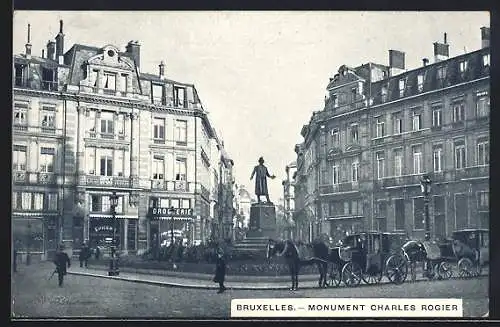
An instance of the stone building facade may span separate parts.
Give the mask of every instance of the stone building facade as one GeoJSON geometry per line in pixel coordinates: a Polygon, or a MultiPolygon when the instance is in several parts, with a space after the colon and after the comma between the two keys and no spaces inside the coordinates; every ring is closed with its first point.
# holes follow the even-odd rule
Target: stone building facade
{"type": "Polygon", "coordinates": [[[159,65],[157,74],[143,73],[140,68],[140,44],[136,41],[129,42],[124,51],[113,45],[98,47],[76,44],[64,53],[63,21],[55,41],[47,44],[47,55],[32,56],[29,35],[25,54],[14,55],[13,80],[13,236],[24,243],[24,247],[44,256],[54,250],[58,242],[64,242],[70,250],[79,248],[84,240],[92,246],[106,245],[114,235],[123,253],[137,253],[165,242],[173,226],[176,235],[191,242],[201,242],[210,236],[211,223],[215,216],[211,207],[215,175],[225,151],[198,96],[195,85],[167,79],[163,61],[159,65]],[[188,209],[183,217],[152,217],[150,208],[156,206],[188,209]],[[110,196],[114,191],[119,197],[115,221],[110,211],[110,196]]]}
{"type": "Polygon", "coordinates": [[[404,52],[390,50],[390,66],[370,63],[354,68],[343,65],[328,83],[324,110],[313,113],[309,123],[301,129],[304,142],[296,146],[297,168],[296,209],[314,225],[313,234],[328,233],[335,241],[352,232],[372,230],[403,232],[416,239],[424,236],[424,200],[420,185],[422,174],[428,174],[432,181],[430,205],[431,232],[434,238],[444,238],[459,228],[489,228],[489,106],[490,88],[489,71],[490,67],[489,28],[481,28],[482,46],[479,50],[448,59],[449,45],[446,40],[434,44],[434,63],[424,58],[422,68],[404,71],[404,52]]]}

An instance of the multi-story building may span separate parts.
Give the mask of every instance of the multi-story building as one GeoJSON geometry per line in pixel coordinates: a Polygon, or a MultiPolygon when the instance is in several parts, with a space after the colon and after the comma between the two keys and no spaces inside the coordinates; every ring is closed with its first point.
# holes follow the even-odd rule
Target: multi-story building
{"type": "Polygon", "coordinates": [[[121,251],[134,253],[162,243],[172,228],[191,241],[202,241],[210,235],[209,227],[213,216],[210,209],[213,167],[219,165],[221,154],[211,150],[219,141],[198,96],[194,85],[166,78],[165,65],[160,62],[158,74],[143,73],[140,69],[140,44],[136,41],[129,42],[124,52],[112,44],[101,47],[75,44],[65,53],[62,20],[56,42],[48,41],[46,57],[32,56],[29,34],[25,55],[14,55],[13,105],[14,109],[13,134],[13,223],[14,237],[31,243],[30,249],[43,255],[55,249],[57,242],[63,241],[69,249],[78,249],[82,241],[87,241],[93,246],[104,243],[115,235],[121,251]],[[149,209],[154,206],[182,208],[180,217],[154,217],[149,209]],[[110,211],[110,197],[114,191],[119,197],[115,221],[110,211]]]}
{"type": "Polygon", "coordinates": [[[301,239],[299,236],[297,223],[295,220],[295,181],[296,177],[297,165],[295,161],[293,161],[285,167],[286,178],[282,181],[283,189],[284,213],[285,220],[288,224],[287,237],[291,239],[295,239],[296,238],[301,239]]]}
{"type": "Polygon", "coordinates": [[[422,67],[404,72],[404,52],[389,50],[390,66],[369,63],[353,69],[343,65],[328,84],[324,110],[314,113],[309,123],[302,128],[303,143],[296,146],[297,167],[296,209],[310,221],[314,236],[325,231],[336,240],[348,233],[364,230],[396,231],[405,232],[412,237],[424,237],[424,200],[420,185],[422,174],[428,174],[432,181],[430,204],[431,231],[434,238],[445,237],[458,228],[489,227],[489,71],[490,67],[489,28],[481,28],[482,48],[450,59],[448,41],[434,43],[434,63],[424,58],[422,67]]]}
{"type": "Polygon", "coordinates": [[[250,210],[252,202],[252,197],[248,191],[245,185],[237,185],[235,192],[235,204],[234,206],[241,222],[235,221],[235,224],[239,226],[240,228],[244,228],[249,226],[250,216],[250,210]]]}

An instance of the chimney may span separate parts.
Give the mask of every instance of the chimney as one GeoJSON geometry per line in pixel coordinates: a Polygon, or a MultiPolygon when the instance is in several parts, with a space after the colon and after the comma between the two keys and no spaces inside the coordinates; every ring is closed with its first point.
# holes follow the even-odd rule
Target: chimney
{"type": "Polygon", "coordinates": [[[434,50],[435,62],[438,62],[443,60],[447,60],[449,57],[449,45],[447,42],[447,33],[444,33],[444,43],[435,42],[433,45],[434,45],[434,50]]]}
{"type": "Polygon", "coordinates": [[[133,59],[136,65],[138,70],[139,70],[140,66],[140,45],[138,41],[129,41],[126,47],[126,53],[127,53],[131,54],[131,58],[133,59]]]}
{"type": "Polygon", "coordinates": [[[54,59],[59,61],[59,64],[63,64],[64,60],[63,58],[64,50],[64,43],[63,24],[63,20],[60,20],[60,30],[55,39],[56,39],[56,58],[58,59],[54,59]]]}
{"type": "Polygon", "coordinates": [[[55,42],[50,40],[49,40],[47,44],[47,59],[55,60],[55,47],[56,49],[55,42]]]}
{"type": "Polygon", "coordinates": [[[488,27],[481,27],[481,48],[486,48],[490,46],[490,28],[488,27]]]}
{"type": "Polygon", "coordinates": [[[428,58],[424,58],[422,59],[423,65],[424,67],[428,65],[429,61],[429,59],[428,58]]]}
{"type": "Polygon", "coordinates": [[[25,45],[25,55],[27,59],[30,59],[31,57],[31,52],[32,46],[30,42],[30,24],[28,24],[27,37],[27,43],[25,45]]]}
{"type": "Polygon", "coordinates": [[[42,58],[45,58],[45,51],[46,50],[42,49],[42,58]]]}
{"type": "Polygon", "coordinates": [[[162,79],[166,78],[165,77],[165,66],[164,61],[161,61],[160,65],[159,66],[159,77],[162,79]]]}
{"type": "Polygon", "coordinates": [[[405,70],[405,53],[397,50],[389,50],[389,70],[390,76],[393,76],[398,74],[405,70]]]}

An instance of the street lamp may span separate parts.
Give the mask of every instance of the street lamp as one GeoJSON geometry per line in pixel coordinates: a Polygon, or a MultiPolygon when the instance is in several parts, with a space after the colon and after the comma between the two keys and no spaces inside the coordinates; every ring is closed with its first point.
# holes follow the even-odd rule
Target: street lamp
{"type": "Polygon", "coordinates": [[[424,196],[425,214],[425,238],[426,240],[430,239],[431,232],[430,231],[430,227],[429,206],[429,196],[431,191],[431,187],[432,181],[428,175],[423,175],[421,181],[420,180],[421,186],[421,190],[424,196]]]}
{"type": "Polygon", "coordinates": [[[108,273],[109,276],[115,276],[119,275],[119,270],[117,264],[117,259],[115,255],[116,250],[115,246],[117,245],[116,238],[116,208],[118,205],[118,201],[119,197],[117,195],[114,191],[110,197],[110,204],[113,221],[113,237],[111,249],[111,254],[110,265],[108,273]]]}

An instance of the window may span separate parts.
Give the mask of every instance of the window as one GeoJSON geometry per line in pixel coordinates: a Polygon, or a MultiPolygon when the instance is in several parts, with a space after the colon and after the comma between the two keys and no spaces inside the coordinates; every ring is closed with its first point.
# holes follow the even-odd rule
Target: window
{"type": "Polygon", "coordinates": [[[489,165],[489,142],[486,140],[482,141],[479,141],[477,145],[477,162],[479,166],[485,165],[489,165]]]}
{"type": "Polygon", "coordinates": [[[50,173],[54,172],[54,163],[55,149],[53,148],[46,148],[42,147],[40,150],[40,170],[41,172],[50,173]]]}
{"type": "Polygon", "coordinates": [[[125,74],[120,74],[119,77],[119,91],[124,92],[128,91],[127,90],[127,75],[125,74]]]}
{"type": "Polygon", "coordinates": [[[21,209],[26,210],[31,210],[32,206],[32,193],[26,192],[22,192],[21,205],[21,209]]]}
{"type": "Polygon", "coordinates": [[[91,194],[89,203],[90,211],[93,212],[101,212],[102,208],[101,196],[99,195],[92,195],[91,194]]]}
{"type": "Polygon", "coordinates": [[[104,76],[104,89],[112,90],[116,90],[116,74],[109,73],[105,73],[104,76]]]}
{"type": "MultiPolygon", "coordinates": [[[[90,132],[95,132],[96,130],[96,111],[94,110],[90,110],[88,113],[88,119],[86,120],[86,124],[89,129],[90,132]]],[[[95,137],[95,133],[91,133],[92,137],[95,137]]]]}
{"type": "Polygon", "coordinates": [[[413,198],[413,208],[414,228],[416,230],[423,230],[424,228],[425,211],[424,206],[424,199],[423,197],[413,198]]]}
{"type": "Polygon", "coordinates": [[[102,112],[101,115],[100,119],[101,125],[101,133],[106,134],[113,134],[114,132],[114,113],[110,112],[102,112]]]}
{"type": "Polygon", "coordinates": [[[395,230],[405,230],[405,211],[404,200],[402,199],[395,199],[395,206],[394,204],[395,210],[395,230]]]}
{"type": "Polygon", "coordinates": [[[399,96],[402,97],[404,96],[405,86],[405,79],[400,79],[399,82],[399,96]]]}
{"type": "Polygon", "coordinates": [[[465,107],[464,103],[460,102],[461,103],[456,103],[452,105],[453,107],[453,121],[456,122],[460,122],[465,120],[465,107]]]}
{"type": "Polygon", "coordinates": [[[105,151],[108,153],[101,155],[100,160],[100,175],[103,176],[113,176],[113,158],[111,153],[110,152],[112,151],[105,151]]]}
{"type": "Polygon", "coordinates": [[[351,143],[357,143],[358,141],[358,125],[356,124],[352,124],[350,128],[350,133],[351,143]]]}
{"type": "Polygon", "coordinates": [[[484,68],[485,67],[489,67],[490,65],[490,54],[487,54],[483,55],[482,60],[484,68]]]}
{"type": "Polygon", "coordinates": [[[117,132],[120,136],[124,136],[124,115],[120,114],[117,117],[116,128],[117,132]]]}
{"type": "Polygon", "coordinates": [[[44,128],[55,128],[55,112],[53,111],[47,111],[43,110],[42,112],[41,110],[41,127],[44,128]]]}
{"type": "Polygon", "coordinates": [[[333,145],[338,146],[340,143],[340,135],[338,129],[334,129],[331,131],[332,141],[333,145]]]}
{"type": "Polygon", "coordinates": [[[26,169],[26,157],[27,147],[25,146],[17,145],[13,145],[13,170],[18,171],[25,171],[26,169]]]}
{"type": "Polygon", "coordinates": [[[163,85],[157,84],[152,83],[152,102],[156,104],[163,104],[163,85]]]}
{"type": "Polygon", "coordinates": [[[91,85],[95,88],[97,88],[98,75],[98,71],[96,70],[92,70],[90,74],[90,85],[91,85]]]}
{"type": "Polygon", "coordinates": [[[110,196],[101,196],[102,205],[101,208],[101,212],[111,212],[111,205],[110,196]]]}
{"type": "Polygon", "coordinates": [[[397,176],[402,176],[403,160],[402,154],[402,150],[400,149],[396,149],[398,150],[394,150],[394,176],[399,177],[397,176]]]}
{"type": "Polygon", "coordinates": [[[116,152],[116,160],[115,164],[116,174],[118,176],[123,176],[124,174],[124,150],[115,150],[116,152]]]}
{"type": "Polygon", "coordinates": [[[185,181],[186,179],[186,159],[184,158],[177,158],[175,164],[176,164],[175,168],[176,174],[176,178],[174,178],[178,181],[180,180],[185,181]]]}
{"type": "Polygon", "coordinates": [[[467,69],[468,62],[464,60],[459,63],[459,70],[461,74],[465,73],[467,69]]]}
{"type": "Polygon", "coordinates": [[[359,162],[355,161],[354,161],[351,166],[351,172],[352,182],[358,182],[359,178],[359,162]]]}
{"type": "Polygon", "coordinates": [[[422,74],[418,74],[417,79],[417,84],[418,92],[422,92],[423,91],[424,83],[424,75],[422,74]]]}
{"type": "Polygon", "coordinates": [[[478,92],[477,94],[476,111],[476,115],[479,117],[484,117],[489,116],[490,110],[490,100],[487,92],[478,92]]]}
{"type": "Polygon", "coordinates": [[[403,131],[403,121],[400,113],[396,113],[394,114],[393,115],[393,134],[401,134],[403,131]]]}
{"type": "Polygon", "coordinates": [[[387,87],[382,87],[381,90],[381,100],[382,102],[386,102],[387,100],[387,96],[388,92],[387,87]]]}
{"type": "Polygon", "coordinates": [[[185,105],[185,89],[183,88],[175,87],[174,90],[174,98],[175,106],[178,107],[184,107],[185,105]]]}
{"type": "Polygon", "coordinates": [[[164,178],[164,167],[165,169],[164,161],[164,157],[162,156],[154,155],[153,160],[153,176],[152,176],[154,180],[163,180],[164,178]]]}
{"type": "Polygon", "coordinates": [[[164,140],[165,138],[165,119],[159,118],[154,118],[153,123],[153,138],[156,140],[164,140]]]}
{"type": "Polygon", "coordinates": [[[435,127],[440,127],[442,123],[442,112],[441,108],[437,108],[432,110],[432,126],[435,127]]]}
{"type": "Polygon", "coordinates": [[[351,88],[351,102],[353,102],[353,104],[356,100],[357,88],[355,87],[353,88],[351,88]]]}
{"type": "Polygon", "coordinates": [[[332,99],[334,108],[338,108],[339,104],[338,98],[337,94],[333,94],[335,95],[332,95],[332,99]]]}
{"type": "Polygon", "coordinates": [[[176,136],[176,140],[177,142],[186,143],[187,141],[187,121],[181,120],[176,120],[175,130],[176,136]]]}
{"type": "Polygon", "coordinates": [[[189,209],[191,207],[190,202],[190,200],[188,199],[182,199],[181,204],[181,208],[184,208],[189,209]]]}
{"type": "Polygon", "coordinates": [[[14,117],[13,121],[14,125],[20,125],[24,126],[27,125],[27,111],[24,109],[15,108],[13,117],[14,117]]]}
{"type": "Polygon", "coordinates": [[[33,193],[33,210],[43,210],[44,208],[44,193],[33,193]]]}
{"type": "Polygon", "coordinates": [[[383,118],[384,117],[377,117],[376,120],[376,137],[383,137],[385,133],[385,122],[383,118]]]}
{"type": "Polygon", "coordinates": [[[56,193],[48,193],[47,196],[47,209],[51,211],[57,211],[58,207],[58,194],[56,193]]]}
{"type": "Polygon", "coordinates": [[[446,77],[446,67],[444,66],[437,68],[437,80],[441,87],[443,85],[445,77],[446,77]]]}
{"type": "Polygon", "coordinates": [[[180,208],[180,199],[171,199],[170,202],[170,206],[173,206],[175,208],[180,208]]]}
{"type": "Polygon", "coordinates": [[[478,207],[481,208],[488,208],[489,206],[489,192],[478,192],[478,207]]]}
{"type": "Polygon", "coordinates": [[[412,125],[413,131],[417,131],[421,130],[422,126],[421,125],[421,114],[416,112],[414,112],[412,118],[412,125]]]}
{"type": "Polygon", "coordinates": [[[455,143],[455,152],[454,150],[455,156],[455,168],[458,169],[464,169],[466,166],[465,148],[465,144],[461,142],[459,143],[455,143]]]}
{"type": "Polygon", "coordinates": [[[436,146],[433,150],[433,168],[434,172],[442,172],[443,162],[443,154],[442,147],[440,146],[436,146]]]}
{"type": "Polygon", "coordinates": [[[385,157],[383,152],[378,152],[376,153],[377,169],[377,177],[378,179],[382,179],[384,177],[385,161],[385,157]]]}
{"type": "Polygon", "coordinates": [[[340,183],[340,170],[338,166],[336,165],[335,164],[332,168],[333,184],[336,185],[340,183]]]}
{"type": "Polygon", "coordinates": [[[85,157],[88,174],[93,175],[95,174],[96,167],[96,158],[95,154],[96,152],[96,148],[92,148],[88,147],[85,150],[86,154],[85,157]]]}
{"type": "Polygon", "coordinates": [[[413,149],[413,173],[416,174],[421,174],[422,172],[422,151],[420,146],[414,146],[413,149]]]}

